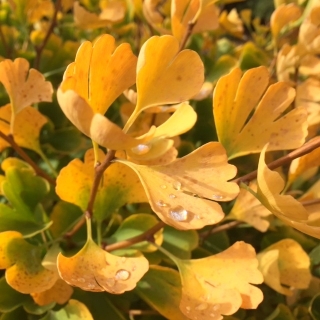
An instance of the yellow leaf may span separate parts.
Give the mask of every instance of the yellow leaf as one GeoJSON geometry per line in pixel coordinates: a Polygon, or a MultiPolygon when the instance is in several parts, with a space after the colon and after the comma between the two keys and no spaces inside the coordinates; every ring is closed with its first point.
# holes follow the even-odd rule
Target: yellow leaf
{"type": "Polygon", "coordinates": [[[41,259],[42,251],[41,247],[32,245],[24,240],[20,233],[11,231],[8,231],[0,233],[0,268],[7,268],[5,276],[7,283],[13,288],[18,291],[26,294],[42,292],[51,288],[55,283],[57,279],[57,276],[55,272],[44,268],[41,264],[41,259]]]}
{"type": "Polygon", "coordinates": [[[228,164],[224,148],[217,142],[211,142],[199,148],[190,154],[167,165],[150,167],[139,165],[123,160],[118,159],[117,162],[123,163],[131,168],[137,173],[144,188],[152,208],[157,215],[166,223],[178,229],[199,229],[206,225],[215,224],[222,220],[224,215],[220,206],[216,201],[229,201],[235,198],[239,192],[238,184],[227,181],[235,176],[236,172],[236,168],[232,165],[228,164]]]}
{"type": "Polygon", "coordinates": [[[65,92],[58,88],[57,96],[60,106],[68,119],[83,133],[100,145],[112,150],[119,150],[132,148],[140,144],[149,139],[149,136],[152,136],[155,128],[151,128],[149,133],[141,139],[133,138],[122,131],[120,127],[119,127],[102,115],[93,111],[88,103],[77,92],[69,90],[65,92]]]}
{"type": "MultiPolygon", "coordinates": [[[[241,189],[239,194],[230,213],[228,214],[227,219],[235,219],[246,222],[261,232],[266,232],[268,229],[270,224],[269,221],[265,218],[271,214],[269,210],[264,207],[257,198],[252,195],[251,193],[244,189],[241,189]]],[[[249,188],[256,192],[257,188],[256,183],[250,183],[249,188]]]]}
{"type": "Polygon", "coordinates": [[[308,218],[308,214],[306,210],[301,203],[289,195],[281,195],[280,193],[284,188],[285,184],[284,181],[278,172],[272,171],[268,168],[265,162],[265,153],[268,146],[267,144],[263,149],[260,156],[258,168],[258,174],[257,178],[258,186],[258,191],[257,193],[262,204],[274,214],[281,219],[283,217],[294,220],[305,220],[308,218]]]}
{"type": "Polygon", "coordinates": [[[35,69],[29,69],[29,62],[23,58],[18,58],[13,61],[8,59],[0,62],[0,81],[4,86],[9,96],[14,116],[24,108],[32,104],[44,101],[51,102],[53,90],[50,82],[46,81],[43,75],[35,69]]]}
{"type": "MultiPolygon", "coordinates": [[[[103,177],[103,181],[98,190],[93,212],[98,210],[101,215],[101,211],[107,214],[111,214],[115,210],[127,203],[143,202],[147,202],[146,196],[137,176],[131,169],[120,163],[112,163],[104,173],[103,177]]],[[[65,167],[61,170],[57,180],[56,192],[62,200],[78,205],[82,210],[86,209],[89,199],[94,177],[94,160],[93,149],[86,151],[84,163],[78,159],[74,159],[65,167]]],[[[104,155],[100,149],[99,159],[103,159],[104,155]]]]}
{"type": "Polygon", "coordinates": [[[180,305],[181,311],[190,319],[206,320],[211,319],[215,320],[222,319],[221,315],[230,315],[236,312],[240,307],[246,309],[255,309],[263,299],[263,295],[260,289],[255,287],[250,284],[259,284],[263,282],[263,277],[258,268],[258,261],[253,247],[243,242],[237,242],[226,250],[218,254],[206,258],[194,260],[179,260],[178,265],[182,280],[182,299],[180,305]]]}
{"type": "Polygon", "coordinates": [[[288,288],[283,286],[284,285],[290,287],[302,289],[308,288],[309,283],[311,280],[310,263],[310,259],[308,255],[297,242],[291,239],[284,239],[270,246],[257,255],[259,262],[259,269],[263,274],[265,283],[276,291],[285,295],[292,295],[292,291],[288,288]]]}
{"type": "Polygon", "coordinates": [[[61,278],[71,285],[82,288],[82,290],[98,292],[105,291],[116,294],[120,294],[133,289],[141,278],[148,270],[148,260],[142,256],[134,258],[118,257],[110,254],[99,247],[90,239],[89,239],[83,248],[75,255],[69,258],[65,257],[60,253],[58,257],[58,268],[61,278]]]}
{"type": "Polygon", "coordinates": [[[192,30],[192,33],[197,33],[205,31],[209,31],[217,29],[219,25],[218,20],[219,9],[217,7],[214,3],[216,1],[211,1],[211,3],[203,5],[203,1],[199,0],[186,1],[184,0],[172,0],[171,18],[171,22],[172,34],[181,42],[186,33],[188,29],[189,22],[194,21],[195,25],[192,30]]]}
{"type": "Polygon", "coordinates": [[[129,43],[124,43],[116,47],[115,40],[111,35],[105,34],[98,38],[93,45],[90,41],[84,42],[78,50],[74,63],[70,64],[65,72],[64,79],[61,85],[62,91],[73,90],[77,92],[81,97],[85,99],[92,109],[94,113],[104,114],[117,97],[126,89],[135,83],[135,72],[137,59],[132,52],[129,43]]]}
{"type": "Polygon", "coordinates": [[[244,30],[242,20],[240,19],[236,9],[234,8],[228,13],[227,11],[223,11],[220,15],[219,20],[220,26],[224,29],[229,33],[236,37],[241,38],[244,30]]]}
{"type": "MultiPolygon", "coordinates": [[[[13,136],[16,143],[20,146],[34,151],[41,155],[42,153],[39,140],[40,134],[43,125],[47,123],[47,119],[36,109],[29,106],[24,108],[15,118],[13,126],[13,136]]],[[[12,107],[8,104],[0,108],[0,119],[3,119],[0,122],[0,130],[6,135],[10,134],[10,122],[12,118],[12,107]]],[[[10,145],[2,139],[0,141],[0,151],[1,151],[10,145]]]]}
{"type": "Polygon", "coordinates": [[[55,302],[59,304],[65,304],[69,300],[73,293],[73,289],[66,282],[61,279],[58,279],[54,285],[49,289],[38,293],[32,293],[30,294],[35,302],[39,305],[42,306],[55,302]]]}
{"type": "Polygon", "coordinates": [[[252,153],[260,152],[265,144],[269,142],[269,150],[274,150],[293,149],[303,145],[307,132],[307,112],[303,107],[294,109],[281,117],[282,113],[287,109],[294,99],[295,95],[295,90],[282,81],[272,85],[267,89],[269,81],[269,75],[268,70],[264,67],[259,67],[248,70],[243,76],[241,70],[237,68],[233,70],[227,75],[220,78],[214,91],[213,108],[215,121],[219,140],[227,150],[228,155],[230,159],[252,153]],[[254,109],[254,114],[248,119],[254,109]]]}
{"type": "Polygon", "coordinates": [[[270,21],[271,27],[271,31],[274,39],[277,40],[278,37],[281,31],[284,27],[289,27],[287,26],[291,24],[290,23],[299,19],[302,13],[301,8],[298,6],[292,3],[291,3],[287,5],[284,4],[280,6],[272,13],[270,21]]]}
{"type": "Polygon", "coordinates": [[[179,44],[177,38],[167,35],[161,37],[155,36],[146,41],[142,47],[139,54],[137,66],[137,104],[135,109],[125,127],[125,132],[129,128],[142,110],[154,106],[178,103],[189,99],[200,91],[204,80],[204,69],[202,61],[196,52],[189,50],[184,50],[179,53],[179,44]]]}

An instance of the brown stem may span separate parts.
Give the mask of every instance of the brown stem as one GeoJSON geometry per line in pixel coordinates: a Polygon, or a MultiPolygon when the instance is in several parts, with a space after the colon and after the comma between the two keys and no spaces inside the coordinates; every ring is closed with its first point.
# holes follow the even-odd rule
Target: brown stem
{"type": "Polygon", "coordinates": [[[161,229],[166,225],[165,223],[161,221],[150,229],[139,235],[123,241],[117,242],[117,243],[105,246],[105,250],[110,252],[116,250],[128,247],[134,244],[144,241],[150,240],[154,235],[157,232],[161,229]]]}
{"type": "Polygon", "coordinates": [[[91,190],[89,201],[86,209],[85,214],[71,230],[67,233],[65,235],[66,238],[70,238],[85,224],[86,218],[87,217],[91,219],[93,215],[93,208],[96,197],[98,190],[104,171],[108,168],[115,156],[115,150],[109,150],[104,159],[102,163],[98,163],[95,167],[95,174],[94,179],[91,190]]]}
{"type": "Polygon", "coordinates": [[[307,206],[311,205],[318,204],[320,203],[320,199],[311,199],[313,200],[300,201],[300,202],[303,206],[307,206]]]}
{"type": "Polygon", "coordinates": [[[60,9],[61,5],[61,0],[56,0],[55,4],[55,8],[51,23],[48,29],[45,37],[41,45],[35,47],[36,55],[34,63],[34,68],[39,69],[40,61],[42,53],[51,35],[56,24],[57,19],[57,15],[60,9]]]}
{"type": "Polygon", "coordinates": [[[19,145],[16,144],[12,135],[7,135],[0,131],[0,137],[10,144],[13,149],[33,168],[37,175],[38,175],[47,180],[51,185],[55,186],[56,182],[56,181],[45,172],[41,169],[38,166],[19,145]]]}
{"type": "Polygon", "coordinates": [[[196,23],[196,22],[189,21],[188,24],[188,26],[185,33],[180,45],[179,50],[179,51],[183,50],[186,45],[187,42],[192,33],[194,27],[196,23]]]}
{"type": "Polygon", "coordinates": [[[203,240],[209,236],[209,235],[217,233],[231,229],[243,223],[242,221],[231,221],[231,222],[224,224],[218,226],[211,229],[207,231],[202,232],[199,236],[203,240]]]}
{"type": "MultiPolygon", "coordinates": [[[[295,159],[312,152],[314,150],[320,147],[320,137],[317,137],[308,142],[299,148],[280,158],[276,160],[271,162],[268,164],[268,168],[272,170],[284,165],[290,163],[295,159]]],[[[235,179],[231,181],[236,183],[239,184],[242,182],[249,182],[257,178],[257,170],[235,179]]]]}

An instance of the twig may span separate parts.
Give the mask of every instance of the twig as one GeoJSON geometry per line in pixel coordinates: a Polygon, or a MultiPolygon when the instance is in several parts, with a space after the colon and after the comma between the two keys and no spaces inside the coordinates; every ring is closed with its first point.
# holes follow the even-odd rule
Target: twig
{"type": "Polygon", "coordinates": [[[56,181],[40,168],[38,166],[18,144],[14,141],[14,137],[11,135],[7,135],[0,131],[0,137],[2,138],[11,145],[11,146],[27,163],[33,168],[37,175],[38,175],[47,180],[50,184],[54,186],[56,185],[56,181]]]}
{"type": "Polygon", "coordinates": [[[128,247],[134,244],[144,241],[150,240],[154,235],[157,232],[161,229],[166,225],[165,223],[161,221],[150,229],[139,235],[123,241],[117,242],[117,243],[105,246],[105,250],[110,252],[116,250],[128,247]]]}
{"type": "Polygon", "coordinates": [[[203,232],[199,235],[202,240],[208,237],[209,235],[214,234],[231,229],[239,225],[245,223],[241,221],[231,221],[231,222],[224,224],[220,225],[209,230],[203,232]]]}
{"type": "Polygon", "coordinates": [[[188,26],[185,33],[180,45],[179,50],[179,51],[183,50],[186,45],[187,42],[192,33],[194,27],[196,23],[196,22],[189,21],[188,24],[188,26]]]}
{"type": "Polygon", "coordinates": [[[41,44],[41,45],[35,47],[36,55],[34,62],[34,68],[39,69],[40,61],[43,50],[45,47],[56,24],[58,11],[60,10],[61,4],[61,0],[56,0],[55,4],[55,8],[51,23],[48,29],[45,37],[41,44]]]}
{"type": "Polygon", "coordinates": [[[105,170],[108,168],[114,158],[115,154],[115,150],[109,150],[104,159],[102,163],[95,166],[95,174],[93,184],[91,190],[89,201],[86,209],[85,214],[69,232],[65,234],[66,239],[67,238],[71,238],[85,223],[87,217],[91,219],[93,215],[93,210],[94,204],[101,179],[105,170]]]}
{"type": "MultiPolygon", "coordinates": [[[[314,139],[305,144],[299,148],[280,158],[276,160],[271,162],[268,164],[268,168],[272,170],[284,165],[290,163],[295,159],[307,154],[320,147],[320,137],[318,137],[314,139]]],[[[250,172],[250,173],[235,179],[231,181],[236,183],[239,184],[242,182],[249,182],[257,178],[257,170],[250,172]]]]}
{"type": "Polygon", "coordinates": [[[320,203],[320,199],[318,198],[319,199],[315,199],[303,201],[299,201],[303,206],[307,206],[311,205],[318,204],[320,203]]]}

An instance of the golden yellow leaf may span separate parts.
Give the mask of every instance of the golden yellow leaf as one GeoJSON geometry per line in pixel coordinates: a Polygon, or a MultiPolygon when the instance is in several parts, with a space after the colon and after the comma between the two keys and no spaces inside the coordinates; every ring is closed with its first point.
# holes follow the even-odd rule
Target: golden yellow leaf
{"type": "MultiPolygon", "coordinates": [[[[41,114],[37,109],[28,106],[23,109],[15,118],[13,126],[13,136],[16,143],[20,146],[34,151],[42,155],[39,138],[41,129],[42,129],[43,125],[47,123],[46,117],[41,114]]],[[[0,130],[6,135],[10,134],[10,122],[12,118],[12,107],[8,104],[0,108],[0,119],[3,121],[0,121],[0,130]]],[[[0,138],[0,151],[1,151],[10,145],[7,142],[0,138]]]]}
{"type": "MultiPolygon", "coordinates": [[[[245,189],[241,189],[239,195],[236,200],[232,209],[228,215],[226,219],[234,219],[246,222],[261,232],[266,232],[268,229],[270,224],[266,217],[272,213],[262,205],[258,199],[245,189]]],[[[249,184],[249,188],[256,192],[257,190],[257,186],[255,182],[249,184]]]]}
{"type": "Polygon", "coordinates": [[[264,277],[264,283],[265,283],[276,291],[285,295],[292,295],[290,287],[302,289],[308,288],[309,283],[311,280],[310,263],[310,259],[308,255],[297,242],[291,239],[284,239],[270,246],[257,255],[259,262],[259,268],[264,277]]]}
{"type": "MultiPolygon", "coordinates": [[[[307,54],[301,58],[299,70],[299,73],[305,76],[314,76],[316,77],[320,72],[320,59],[315,55],[311,54],[307,54]]],[[[297,97],[298,95],[298,89],[297,91],[297,97]]]]}
{"type": "Polygon", "coordinates": [[[55,302],[59,304],[64,304],[69,301],[69,300],[73,293],[73,289],[66,282],[61,279],[58,279],[54,285],[49,289],[41,292],[36,293],[32,293],[30,294],[35,302],[39,305],[42,306],[46,305],[50,303],[55,302]]]}
{"type": "Polygon", "coordinates": [[[219,10],[213,0],[207,4],[203,4],[203,1],[199,0],[185,1],[187,0],[173,0],[171,6],[172,6],[171,13],[171,24],[172,34],[181,42],[186,33],[188,28],[189,22],[194,21],[195,25],[192,30],[192,33],[197,33],[205,31],[209,31],[217,29],[219,25],[218,18],[219,10]]]}
{"type": "MultiPolygon", "coordinates": [[[[132,170],[126,166],[120,163],[114,163],[108,167],[103,176],[103,181],[99,188],[93,210],[94,214],[97,210],[100,214],[104,213],[109,215],[122,206],[127,203],[144,202],[148,201],[138,178],[132,170]]],[[[84,162],[78,159],[74,159],[65,167],[61,170],[57,180],[56,192],[62,200],[78,205],[84,211],[88,203],[94,177],[94,158],[93,149],[86,151],[84,162]]],[[[104,155],[100,149],[99,159],[103,159],[104,155]]]]}
{"type": "Polygon", "coordinates": [[[94,113],[104,114],[117,97],[126,89],[135,83],[135,74],[137,59],[132,52],[129,43],[124,43],[116,47],[114,38],[110,35],[104,34],[96,40],[94,44],[88,41],[84,42],[78,50],[74,63],[70,64],[65,72],[64,79],[60,87],[62,91],[73,90],[77,92],[81,97],[85,99],[92,109],[94,113]]]}
{"type": "Polygon", "coordinates": [[[184,50],[179,52],[179,44],[177,38],[167,35],[162,37],[154,36],[147,40],[142,47],[139,54],[137,66],[137,80],[136,82],[138,95],[136,108],[125,126],[125,131],[128,130],[141,111],[149,107],[183,102],[189,99],[200,91],[204,80],[204,67],[200,58],[196,52],[189,50],[184,50]]]}
{"type": "Polygon", "coordinates": [[[287,109],[294,99],[295,95],[295,90],[282,81],[272,85],[267,89],[269,81],[269,74],[267,68],[263,67],[259,67],[248,70],[242,77],[242,71],[238,68],[234,69],[227,75],[220,78],[214,91],[213,108],[214,116],[219,140],[226,149],[230,159],[252,153],[260,152],[266,143],[269,143],[269,150],[274,150],[293,149],[303,145],[307,133],[307,111],[302,107],[293,109],[285,115],[281,117],[282,113],[287,109]],[[254,109],[254,114],[248,119],[254,109]]]}
{"type": "Polygon", "coordinates": [[[138,145],[149,139],[149,136],[152,136],[155,129],[154,127],[151,128],[149,133],[141,139],[132,137],[124,133],[118,126],[99,113],[95,113],[85,99],[80,96],[77,92],[70,90],[64,92],[60,89],[58,89],[57,96],[60,106],[68,119],[83,133],[100,145],[110,149],[116,150],[129,149],[138,145]]]}
{"type": "Polygon", "coordinates": [[[240,19],[236,9],[234,8],[228,13],[227,11],[223,11],[220,15],[219,20],[220,26],[224,29],[229,33],[236,37],[237,37],[241,38],[244,30],[242,20],[240,19]]]}
{"type": "Polygon", "coordinates": [[[148,270],[148,260],[142,256],[133,258],[119,257],[111,254],[105,251],[98,246],[89,238],[84,247],[75,255],[69,258],[64,256],[60,253],[57,260],[59,273],[62,279],[71,285],[82,288],[82,290],[98,292],[105,291],[115,294],[119,294],[133,289],[141,278],[148,270]]]}
{"type": "Polygon", "coordinates": [[[285,218],[293,220],[308,220],[308,214],[306,210],[301,203],[289,195],[281,195],[280,193],[284,188],[285,184],[283,179],[278,172],[272,171],[268,168],[265,162],[265,153],[269,145],[265,145],[263,149],[260,156],[258,168],[258,174],[257,178],[258,188],[258,193],[259,199],[264,206],[274,214],[281,219],[284,217],[285,218]]]}
{"type": "Polygon", "coordinates": [[[57,279],[57,276],[55,272],[44,268],[41,264],[41,259],[42,251],[41,247],[32,245],[24,240],[22,236],[19,232],[8,231],[0,233],[0,269],[6,269],[5,277],[8,284],[17,291],[27,294],[41,292],[50,289],[55,283],[57,279]]]}
{"type": "Polygon", "coordinates": [[[115,161],[125,164],[134,170],[138,175],[146,193],[150,204],[155,213],[166,223],[178,229],[199,229],[206,225],[215,224],[222,220],[224,215],[220,205],[214,201],[229,201],[235,198],[239,192],[239,188],[237,184],[232,182],[226,182],[235,176],[236,172],[235,166],[228,164],[225,151],[221,144],[217,142],[211,142],[199,148],[190,154],[167,165],[161,166],[151,166],[153,167],[139,165],[123,160],[119,159],[115,161]],[[203,197],[207,198],[210,200],[203,199],[203,197]]]}
{"type": "Polygon", "coordinates": [[[31,68],[29,71],[29,62],[23,58],[18,58],[13,61],[8,59],[0,62],[0,81],[4,86],[10,98],[10,101],[13,111],[14,116],[24,108],[32,104],[44,101],[51,102],[52,100],[52,95],[53,91],[51,83],[45,80],[44,76],[38,71],[31,68]]]}
{"type": "Polygon", "coordinates": [[[182,299],[180,305],[180,309],[189,319],[206,320],[211,319],[215,320],[222,319],[221,315],[230,315],[236,312],[240,307],[246,309],[256,309],[263,299],[263,295],[261,290],[250,284],[259,284],[263,282],[263,277],[261,273],[258,269],[258,261],[253,247],[241,241],[236,243],[226,250],[218,254],[206,258],[194,260],[178,260],[178,266],[182,281],[182,299]]]}
{"type": "Polygon", "coordinates": [[[301,8],[293,3],[291,3],[286,5],[284,4],[280,6],[272,13],[270,21],[272,35],[276,41],[281,31],[284,27],[289,27],[287,26],[291,24],[290,23],[299,19],[302,13],[301,8]]]}

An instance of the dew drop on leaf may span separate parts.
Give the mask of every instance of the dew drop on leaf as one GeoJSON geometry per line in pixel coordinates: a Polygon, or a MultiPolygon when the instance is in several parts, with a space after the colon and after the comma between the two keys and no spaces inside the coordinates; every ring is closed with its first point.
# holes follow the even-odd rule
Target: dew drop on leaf
{"type": "Polygon", "coordinates": [[[169,194],[169,198],[171,199],[175,199],[176,197],[177,196],[173,194],[169,194]]]}
{"type": "Polygon", "coordinates": [[[151,147],[146,144],[140,144],[135,147],[131,149],[132,152],[138,155],[143,155],[149,152],[151,147]]]}
{"type": "Polygon", "coordinates": [[[165,185],[161,185],[160,188],[162,189],[166,189],[168,187],[165,185]]]}
{"type": "Polygon", "coordinates": [[[223,196],[221,195],[216,194],[212,195],[212,198],[217,200],[222,199],[223,199],[223,196]]]}
{"type": "Polygon", "coordinates": [[[199,304],[199,305],[195,307],[195,310],[200,310],[198,311],[206,310],[208,308],[208,304],[206,303],[201,303],[203,304],[199,304]]]}
{"type": "Polygon", "coordinates": [[[180,182],[176,181],[172,183],[174,184],[172,185],[174,189],[179,191],[179,189],[180,191],[182,186],[180,182]]]}
{"type": "Polygon", "coordinates": [[[85,279],[83,278],[78,278],[77,281],[83,283],[85,283],[85,279]]]}
{"type": "Polygon", "coordinates": [[[169,210],[169,213],[170,217],[176,221],[186,221],[188,218],[188,211],[181,206],[178,206],[174,208],[169,210]]]}
{"type": "Polygon", "coordinates": [[[156,205],[160,207],[165,207],[169,205],[161,200],[160,200],[156,202],[156,205]]]}
{"type": "Polygon", "coordinates": [[[109,287],[113,287],[115,284],[116,280],[113,278],[108,278],[107,277],[106,282],[109,287]]]}
{"type": "Polygon", "coordinates": [[[126,270],[122,269],[121,269],[117,271],[115,276],[116,280],[128,280],[130,277],[130,272],[126,270]]]}

